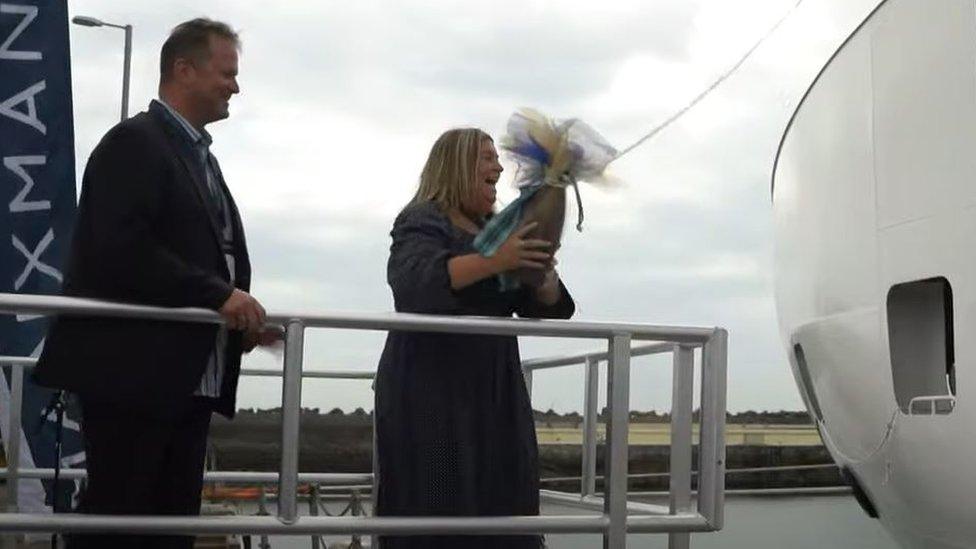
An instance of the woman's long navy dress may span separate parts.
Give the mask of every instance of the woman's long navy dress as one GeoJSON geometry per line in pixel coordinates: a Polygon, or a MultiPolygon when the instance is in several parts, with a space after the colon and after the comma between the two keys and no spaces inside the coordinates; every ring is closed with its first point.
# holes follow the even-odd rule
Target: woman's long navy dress
{"type": "MultiPolygon", "coordinates": [[[[535,515],[539,513],[538,453],[531,405],[521,371],[517,337],[409,332],[390,332],[379,365],[375,388],[379,477],[377,513],[384,516],[480,516],[535,515]]],[[[397,217],[391,235],[393,239],[388,266],[388,279],[398,312],[509,317],[570,318],[576,306],[563,286],[561,298],[554,306],[544,306],[534,300],[529,289],[501,292],[494,276],[457,291],[451,290],[447,264],[451,257],[473,253],[473,235],[456,228],[433,202],[410,205],[397,217]]],[[[461,537],[407,536],[382,538],[383,549],[460,547],[471,548],[538,548],[543,544],[541,536],[467,536],[461,537]]]]}

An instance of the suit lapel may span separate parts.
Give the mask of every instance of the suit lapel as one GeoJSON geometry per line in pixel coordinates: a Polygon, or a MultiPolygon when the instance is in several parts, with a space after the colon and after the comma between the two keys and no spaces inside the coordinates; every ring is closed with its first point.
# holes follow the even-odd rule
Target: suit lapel
{"type": "Polygon", "coordinates": [[[226,205],[228,209],[232,232],[234,236],[235,246],[246,252],[246,245],[241,217],[235,201],[227,186],[219,163],[215,157],[213,157],[213,166],[216,178],[216,182],[222,191],[225,198],[226,205]]]}
{"type": "Polygon", "coordinates": [[[198,169],[194,169],[195,163],[185,154],[180,154],[179,158],[186,171],[190,174],[196,194],[207,213],[215,242],[220,249],[221,239],[221,231],[216,208],[214,204],[214,199],[205,181],[206,175],[199,173],[198,169]]]}
{"type": "Polygon", "coordinates": [[[219,163],[214,156],[213,163],[217,184],[221,189],[224,195],[232,229],[234,252],[236,267],[235,280],[245,289],[250,287],[250,264],[244,230],[240,214],[233,197],[226,185],[219,163]]]}
{"type": "Polygon", "coordinates": [[[219,253],[223,256],[221,241],[221,232],[216,209],[209,190],[206,185],[205,173],[200,173],[199,169],[195,167],[198,163],[191,158],[194,153],[187,143],[186,139],[177,134],[177,130],[169,122],[162,120],[160,114],[154,112],[150,109],[153,114],[167,136],[167,141],[189,177],[201,206],[206,211],[210,224],[213,241],[219,253]]]}

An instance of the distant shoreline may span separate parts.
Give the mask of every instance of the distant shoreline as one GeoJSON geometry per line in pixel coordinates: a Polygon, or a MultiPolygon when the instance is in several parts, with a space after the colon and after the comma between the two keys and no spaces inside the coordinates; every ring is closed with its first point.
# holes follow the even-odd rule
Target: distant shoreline
{"type": "MultiPolygon", "coordinates": [[[[305,472],[338,472],[357,473],[370,471],[372,462],[372,417],[366,412],[320,414],[309,410],[302,415],[299,468],[305,472]]],[[[727,469],[830,464],[832,460],[820,441],[816,428],[809,424],[734,424],[727,424],[727,469]]],[[[222,470],[276,471],[280,464],[280,414],[275,412],[241,412],[232,422],[214,415],[211,430],[211,440],[217,468],[222,470]]],[[[536,422],[540,457],[540,474],[542,478],[581,476],[581,432],[575,422],[551,420],[536,422]]],[[[835,467],[802,470],[737,473],[728,475],[727,484],[728,489],[759,489],[842,486],[843,482],[835,467]]],[[[630,470],[631,474],[667,472],[669,466],[669,423],[631,423],[630,470]]],[[[634,490],[667,490],[667,477],[632,479],[630,487],[634,490]]],[[[578,482],[546,483],[547,488],[570,491],[578,489],[578,482]]],[[[598,471],[602,471],[603,444],[599,444],[598,471]]]]}

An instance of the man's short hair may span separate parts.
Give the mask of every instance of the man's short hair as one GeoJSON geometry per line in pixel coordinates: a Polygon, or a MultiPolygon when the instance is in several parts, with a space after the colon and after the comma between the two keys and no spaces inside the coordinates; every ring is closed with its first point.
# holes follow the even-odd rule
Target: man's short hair
{"type": "Polygon", "coordinates": [[[182,23],[175,27],[162,47],[160,57],[160,70],[161,82],[167,82],[173,75],[173,69],[176,61],[181,58],[190,60],[195,63],[202,63],[207,61],[211,55],[210,44],[211,36],[227,39],[232,41],[238,48],[240,44],[238,34],[227,24],[206,18],[197,18],[182,23]]]}

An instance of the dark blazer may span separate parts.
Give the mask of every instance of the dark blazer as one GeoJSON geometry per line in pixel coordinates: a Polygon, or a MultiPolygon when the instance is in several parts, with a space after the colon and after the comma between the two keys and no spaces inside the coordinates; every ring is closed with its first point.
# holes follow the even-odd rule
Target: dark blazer
{"type": "MultiPolygon", "coordinates": [[[[148,110],[112,128],[93,151],[86,168],[63,288],[64,295],[168,307],[200,307],[217,310],[234,290],[220,244],[216,210],[207,190],[204,169],[178,128],[161,112],[162,106],[155,103],[148,110]]],[[[61,316],[53,321],[33,379],[40,385],[65,389],[86,397],[145,407],[163,413],[189,398],[197,388],[215,344],[216,325],[160,321],[61,316]]],[[[222,394],[214,409],[225,415],[233,416],[240,364],[242,340],[240,332],[232,331],[229,338],[222,394]]],[[[235,245],[236,287],[248,291],[250,284],[250,266],[240,216],[225,185],[232,213],[235,245]]]]}

